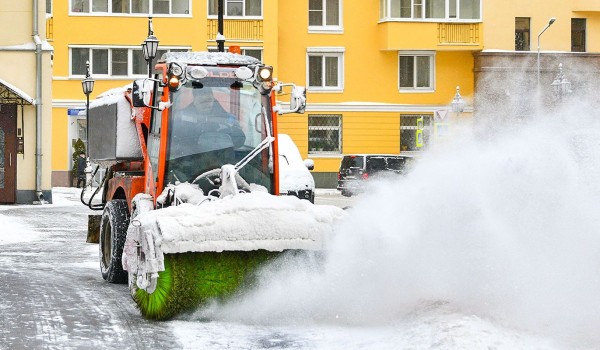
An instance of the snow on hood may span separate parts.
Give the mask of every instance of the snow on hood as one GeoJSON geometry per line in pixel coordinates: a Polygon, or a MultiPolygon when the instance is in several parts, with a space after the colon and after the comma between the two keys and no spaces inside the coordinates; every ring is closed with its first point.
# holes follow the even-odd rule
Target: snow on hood
{"type": "Polygon", "coordinates": [[[289,249],[302,249],[317,250],[322,248],[324,236],[333,233],[335,225],[347,214],[341,209],[334,206],[312,204],[294,197],[276,196],[261,192],[253,192],[195,205],[187,203],[145,213],[138,217],[143,231],[148,229],[160,231],[161,239],[156,242],[163,253],[174,253],[211,251],[218,252],[229,250],[244,251],[263,249],[273,251],[281,251],[289,249]]]}
{"type": "Polygon", "coordinates": [[[280,187],[279,189],[280,193],[287,193],[288,191],[313,190],[315,186],[313,177],[306,167],[299,151],[292,139],[286,134],[278,134],[279,165],[280,183],[279,181],[280,187]]]}
{"type": "Polygon", "coordinates": [[[304,165],[299,165],[295,164],[291,165],[281,165],[284,161],[280,161],[280,193],[286,193],[289,191],[314,190],[314,179],[310,173],[304,165]]]}

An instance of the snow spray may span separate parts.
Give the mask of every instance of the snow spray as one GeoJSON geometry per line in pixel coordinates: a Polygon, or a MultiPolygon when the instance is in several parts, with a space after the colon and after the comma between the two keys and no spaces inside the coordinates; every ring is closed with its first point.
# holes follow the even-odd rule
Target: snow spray
{"type": "Polygon", "coordinates": [[[494,321],[506,327],[525,330],[580,344],[600,344],[600,219],[600,120],[587,101],[571,96],[570,100],[518,122],[495,126],[491,120],[485,128],[469,127],[454,129],[452,140],[425,152],[407,176],[390,181],[373,184],[349,212],[349,217],[328,243],[325,253],[291,257],[265,269],[255,288],[232,302],[202,311],[210,318],[269,324],[278,323],[316,323],[376,326],[400,322],[424,304],[440,302],[451,305],[462,313],[494,321]]]}

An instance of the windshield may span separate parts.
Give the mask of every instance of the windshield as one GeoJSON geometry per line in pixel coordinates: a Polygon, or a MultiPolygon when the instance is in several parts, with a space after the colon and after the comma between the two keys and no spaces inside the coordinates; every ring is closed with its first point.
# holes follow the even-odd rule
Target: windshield
{"type": "MultiPolygon", "coordinates": [[[[191,182],[200,174],[220,167],[225,164],[235,164],[256,147],[267,135],[263,110],[268,110],[268,99],[264,97],[249,83],[242,83],[233,79],[220,78],[216,79],[203,79],[202,83],[189,81],[177,91],[172,93],[171,100],[173,104],[170,108],[169,131],[166,171],[167,182],[191,182]]],[[[239,173],[249,184],[253,183],[265,186],[271,193],[272,187],[272,179],[269,169],[269,147],[240,169],[239,173]]],[[[205,193],[214,187],[207,184],[198,183],[205,193]]]]}

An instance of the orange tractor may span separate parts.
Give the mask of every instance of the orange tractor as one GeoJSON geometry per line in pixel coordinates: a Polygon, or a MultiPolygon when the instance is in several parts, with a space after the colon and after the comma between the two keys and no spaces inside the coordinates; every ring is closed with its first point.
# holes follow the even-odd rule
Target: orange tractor
{"type": "Polygon", "coordinates": [[[291,99],[287,110],[277,105],[276,95],[285,85],[274,83],[272,68],[251,57],[227,52],[173,52],[164,54],[155,67],[158,72],[151,78],[137,80],[128,86],[106,92],[91,103],[88,121],[90,159],[106,172],[99,187],[85,203],[93,209],[102,209],[99,233],[100,266],[103,279],[113,283],[129,283],[132,295],[144,316],[153,319],[166,319],[211,297],[223,297],[232,293],[247,281],[248,275],[264,262],[288,250],[320,249],[321,233],[332,230],[332,223],[342,215],[336,208],[314,209],[314,204],[294,198],[278,196],[278,163],[277,114],[303,113],[306,105],[305,89],[291,84],[291,99]],[[101,198],[93,200],[101,192],[101,198]]]}

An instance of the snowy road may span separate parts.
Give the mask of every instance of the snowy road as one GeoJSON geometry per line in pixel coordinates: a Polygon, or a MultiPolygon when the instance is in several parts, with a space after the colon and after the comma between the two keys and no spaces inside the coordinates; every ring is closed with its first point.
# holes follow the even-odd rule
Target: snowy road
{"type": "MultiPolygon", "coordinates": [[[[87,209],[65,188],[66,199],[55,196],[56,204],[41,206],[0,206],[0,350],[25,349],[286,349],[352,350],[357,349],[453,349],[457,350],[522,349],[598,349],[597,327],[600,323],[596,299],[600,288],[591,282],[599,264],[583,264],[579,257],[596,253],[596,249],[576,233],[584,230],[570,232],[571,250],[578,253],[559,256],[566,244],[551,235],[561,235],[562,230],[545,230],[547,246],[540,252],[537,235],[504,241],[480,233],[489,227],[488,221],[477,222],[477,229],[466,231],[453,219],[461,210],[422,224],[430,207],[416,208],[403,215],[398,209],[424,193],[399,182],[397,190],[385,185],[372,196],[339,198],[331,191],[318,192],[317,202],[326,201],[342,206],[351,203],[351,217],[330,244],[327,259],[289,259],[264,270],[257,288],[224,304],[215,304],[166,322],[145,321],[140,315],[125,286],[105,283],[99,273],[97,244],[86,244],[87,209]],[[557,265],[577,267],[559,271],[557,265]],[[414,229],[398,228],[398,222],[414,229]],[[420,226],[427,229],[415,235],[420,226]],[[563,275],[555,279],[557,271],[563,275]]],[[[512,222],[520,212],[510,212],[497,215],[494,220],[512,222]]],[[[425,195],[434,197],[428,203],[437,203],[440,194],[444,188],[438,187],[425,195]]],[[[583,212],[579,221],[591,216],[583,212]]],[[[598,226],[593,219],[584,224],[598,226]]]]}
{"type": "MultiPolygon", "coordinates": [[[[9,206],[0,206],[0,349],[172,349],[206,347],[221,348],[231,342],[221,343],[212,337],[199,338],[195,330],[199,327],[202,334],[219,334],[228,339],[220,324],[192,322],[183,320],[168,322],[154,322],[143,320],[129,294],[126,285],[108,284],[100,277],[98,257],[98,245],[86,243],[87,225],[87,215],[101,213],[89,210],[78,202],[74,189],[63,189],[55,193],[56,205],[35,206],[31,205],[9,206]]],[[[289,346],[289,340],[279,340],[270,331],[255,339],[259,347],[289,346]]],[[[336,204],[336,191],[325,191],[319,195],[329,204],[336,204]]],[[[239,328],[238,333],[243,332],[244,326],[229,325],[223,325],[224,329],[239,328]]],[[[244,340],[244,345],[237,343],[243,348],[255,348],[254,341],[249,344],[244,340]]],[[[338,205],[344,205],[348,202],[342,199],[338,205]]]]}
{"type": "Polygon", "coordinates": [[[142,320],[129,295],[126,285],[113,285],[104,282],[99,274],[98,261],[98,245],[86,243],[86,227],[88,211],[82,206],[22,206],[0,211],[0,223],[6,223],[6,217],[17,217],[28,226],[19,228],[21,233],[36,238],[26,242],[0,245],[0,326],[0,349],[78,349],[123,348],[128,349],[177,347],[169,328],[159,323],[142,320]]]}

